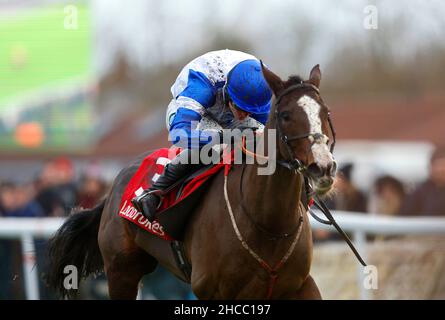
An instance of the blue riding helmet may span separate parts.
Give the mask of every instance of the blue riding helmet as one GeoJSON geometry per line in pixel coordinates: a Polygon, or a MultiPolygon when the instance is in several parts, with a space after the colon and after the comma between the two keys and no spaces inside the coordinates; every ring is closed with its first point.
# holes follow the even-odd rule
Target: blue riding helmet
{"type": "Polygon", "coordinates": [[[263,76],[260,62],[256,60],[246,60],[237,64],[228,74],[226,87],[227,93],[235,105],[239,108],[251,114],[261,114],[270,112],[272,93],[266,81],[263,76]]]}

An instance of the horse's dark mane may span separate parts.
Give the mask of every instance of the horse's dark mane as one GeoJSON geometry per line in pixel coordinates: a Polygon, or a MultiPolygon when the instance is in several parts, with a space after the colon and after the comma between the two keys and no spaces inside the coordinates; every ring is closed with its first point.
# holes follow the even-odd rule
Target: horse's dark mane
{"type": "Polygon", "coordinates": [[[290,86],[302,83],[304,81],[302,77],[298,75],[291,75],[285,83],[284,86],[286,88],[290,87],[290,86]]]}

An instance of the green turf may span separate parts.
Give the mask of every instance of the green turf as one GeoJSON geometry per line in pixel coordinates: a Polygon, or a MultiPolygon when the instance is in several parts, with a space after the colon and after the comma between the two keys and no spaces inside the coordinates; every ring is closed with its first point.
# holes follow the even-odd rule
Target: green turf
{"type": "Polygon", "coordinates": [[[75,79],[80,80],[85,79],[90,75],[91,47],[91,21],[88,8],[84,5],[78,5],[78,29],[74,30],[65,29],[64,22],[67,15],[63,6],[49,6],[41,7],[6,18],[3,14],[0,19],[0,111],[5,104],[43,87],[59,86],[65,82],[75,79]]]}

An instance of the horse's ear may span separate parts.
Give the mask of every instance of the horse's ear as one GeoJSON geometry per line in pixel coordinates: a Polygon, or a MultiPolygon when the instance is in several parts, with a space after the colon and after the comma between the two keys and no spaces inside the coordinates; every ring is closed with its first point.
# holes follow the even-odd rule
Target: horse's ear
{"type": "Polygon", "coordinates": [[[263,75],[266,81],[276,97],[282,91],[284,87],[284,84],[280,77],[271,71],[265,66],[264,65],[262,61],[260,61],[263,75]]]}
{"type": "Polygon", "coordinates": [[[312,68],[308,82],[319,88],[321,79],[321,73],[319,65],[319,63],[312,68]]]}

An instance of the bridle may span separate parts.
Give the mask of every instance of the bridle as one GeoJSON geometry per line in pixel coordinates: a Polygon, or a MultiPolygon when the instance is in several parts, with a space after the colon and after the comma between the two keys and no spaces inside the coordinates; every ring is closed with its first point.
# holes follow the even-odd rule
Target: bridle
{"type": "MultiPolygon", "coordinates": [[[[278,110],[279,104],[283,97],[294,91],[302,88],[306,88],[314,91],[319,95],[319,89],[313,85],[302,81],[301,83],[291,86],[286,89],[276,98],[275,105],[275,121],[279,139],[284,143],[290,160],[277,160],[277,163],[291,170],[295,170],[303,174],[307,197],[311,197],[311,203],[313,204],[326,216],[327,220],[325,220],[319,217],[309,207],[309,212],[314,218],[316,220],[321,223],[334,226],[346,242],[362,265],[366,267],[366,264],[356,249],[347,235],[336,222],[330,211],[323,201],[318,196],[312,192],[307,173],[306,172],[307,168],[302,161],[293,157],[291,146],[289,144],[290,141],[307,138],[312,138],[311,146],[323,138],[323,134],[319,133],[308,133],[289,137],[283,133],[280,123],[281,112],[278,110]]],[[[333,140],[330,148],[330,152],[333,153],[336,141],[336,133],[331,120],[329,112],[328,114],[328,121],[333,140]]]]}
{"type": "MultiPolygon", "coordinates": [[[[276,98],[274,107],[275,109],[275,120],[277,133],[280,140],[284,143],[290,160],[282,160],[276,159],[276,162],[280,165],[290,170],[302,174],[304,178],[304,187],[306,191],[306,199],[308,203],[314,195],[307,173],[307,166],[300,160],[295,158],[289,143],[296,140],[307,138],[312,138],[311,146],[324,136],[320,133],[307,133],[290,137],[284,134],[279,121],[281,114],[278,110],[279,104],[284,96],[298,89],[308,89],[313,90],[318,94],[320,94],[319,89],[315,86],[309,83],[302,82],[291,86],[286,89],[276,98]]],[[[255,227],[261,232],[267,235],[270,240],[278,240],[292,236],[298,231],[298,225],[294,227],[291,231],[281,234],[273,234],[257,223],[249,213],[243,202],[241,202],[242,211],[243,211],[255,227]]],[[[329,114],[328,115],[328,121],[332,136],[333,142],[330,147],[330,152],[333,153],[336,141],[336,133],[329,114]]],[[[244,172],[246,167],[244,166],[241,173],[239,194],[243,200],[243,180],[244,172]]],[[[255,157],[260,157],[262,156],[248,151],[244,146],[244,139],[241,145],[242,150],[245,154],[249,154],[255,157]]],[[[327,224],[326,221],[315,216],[316,220],[327,224]]],[[[269,157],[262,157],[267,159],[269,157]]]]}
{"type": "MultiPolygon", "coordinates": [[[[277,160],[277,163],[290,170],[295,170],[303,174],[307,170],[307,166],[300,160],[294,157],[290,143],[292,141],[308,138],[311,140],[311,146],[325,137],[322,133],[305,133],[300,135],[290,136],[284,134],[279,121],[282,117],[282,113],[278,109],[282,98],[292,92],[299,89],[309,89],[314,91],[319,95],[319,89],[313,84],[303,82],[289,87],[277,96],[275,103],[275,120],[278,137],[284,144],[287,153],[289,157],[289,160],[277,160]]],[[[328,115],[328,121],[333,140],[330,148],[330,152],[333,153],[336,142],[336,134],[329,112],[328,115]]]]}
{"type": "MultiPolygon", "coordinates": [[[[284,96],[295,90],[303,88],[307,88],[315,91],[319,94],[318,88],[311,84],[302,82],[299,84],[290,86],[277,97],[275,103],[275,121],[279,139],[284,143],[290,160],[276,160],[278,164],[303,175],[307,196],[311,196],[312,203],[318,207],[328,220],[323,219],[314,214],[310,208],[309,202],[307,208],[312,216],[318,221],[322,223],[334,226],[347,243],[361,264],[366,266],[366,264],[346,234],[336,222],[329,210],[318,196],[312,193],[307,173],[307,168],[302,161],[294,157],[289,142],[300,139],[311,138],[311,146],[323,138],[323,134],[319,133],[307,133],[290,137],[284,134],[279,121],[282,114],[278,110],[279,104],[284,96]]],[[[228,195],[227,184],[227,178],[230,167],[230,165],[226,167],[224,174],[224,195],[233,228],[238,239],[244,248],[258,262],[262,268],[266,270],[270,279],[266,298],[271,299],[273,290],[278,279],[278,272],[287,261],[292,254],[299,239],[302,231],[304,214],[301,215],[296,226],[291,232],[278,235],[271,233],[255,222],[252,216],[250,216],[243,203],[243,194],[242,190],[244,169],[247,167],[243,165],[240,181],[240,191],[242,212],[246,214],[255,227],[263,233],[268,235],[270,240],[279,240],[293,235],[294,239],[285,254],[278,263],[274,265],[270,265],[263,259],[251,248],[243,237],[237,225],[228,195]]],[[[328,113],[328,121],[333,140],[330,150],[331,154],[334,150],[336,139],[336,134],[328,113]]],[[[242,150],[247,154],[244,144],[242,141],[242,150]]],[[[300,201],[300,206],[305,210],[304,206],[300,201]]]]}

